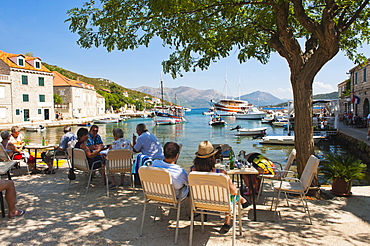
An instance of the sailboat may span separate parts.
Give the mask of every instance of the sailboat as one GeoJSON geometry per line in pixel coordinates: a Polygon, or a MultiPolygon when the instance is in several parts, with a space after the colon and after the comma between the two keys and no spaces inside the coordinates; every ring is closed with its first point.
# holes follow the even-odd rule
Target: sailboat
{"type": "Polygon", "coordinates": [[[155,109],[154,114],[154,118],[153,118],[156,125],[171,125],[181,123],[186,121],[184,115],[184,108],[180,106],[174,105],[164,105],[164,101],[163,94],[164,96],[163,87],[163,82],[162,77],[160,82],[161,90],[161,106],[156,106],[155,109]]]}

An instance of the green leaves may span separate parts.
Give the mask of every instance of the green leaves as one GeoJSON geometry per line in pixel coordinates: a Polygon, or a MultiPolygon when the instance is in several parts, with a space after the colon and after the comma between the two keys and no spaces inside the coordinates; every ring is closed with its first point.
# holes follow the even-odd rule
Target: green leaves
{"type": "Polygon", "coordinates": [[[346,156],[339,154],[329,154],[325,156],[325,161],[322,162],[322,167],[318,170],[323,174],[325,178],[329,180],[338,179],[343,179],[347,182],[358,179],[364,179],[365,175],[364,171],[366,170],[367,165],[360,160],[350,155],[346,156]]]}

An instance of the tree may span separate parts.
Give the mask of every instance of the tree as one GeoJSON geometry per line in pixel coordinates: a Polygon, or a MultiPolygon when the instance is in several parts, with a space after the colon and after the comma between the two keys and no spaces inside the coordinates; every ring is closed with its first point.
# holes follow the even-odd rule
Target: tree
{"type": "Polygon", "coordinates": [[[61,98],[60,95],[57,94],[53,94],[54,104],[62,104],[63,102],[62,96],[61,98]]]}
{"type": "Polygon", "coordinates": [[[140,46],[147,46],[153,38],[158,37],[163,40],[163,45],[170,47],[173,51],[168,60],[162,63],[165,72],[170,73],[175,77],[185,72],[207,69],[211,63],[237,52],[239,61],[244,62],[253,57],[263,63],[267,63],[271,53],[276,52],[288,61],[296,115],[295,126],[298,172],[301,173],[309,156],[314,152],[312,124],[312,86],[314,78],[321,68],[341,50],[351,59],[359,63],[365,60],[364,55],[358,54],[357,49],[365,42],[369,43],[370,37],[369,19],[370,15],[369,0],[327,0],[323,1],[307,0],[205,0],[201,1],[177,0],[100,0],[99,5],[92,0],[84,4],[82,8],[74,8],[68,11],[70,30],[79,34],[78,44],[84,48],[104,46],[108,51],[134,49],[140,46]]]}

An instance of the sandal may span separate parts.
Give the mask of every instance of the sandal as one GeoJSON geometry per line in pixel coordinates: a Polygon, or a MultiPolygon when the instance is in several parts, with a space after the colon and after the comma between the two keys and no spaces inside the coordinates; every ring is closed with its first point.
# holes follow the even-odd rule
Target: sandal
{"type": "Polygon", "coordinates": [[[241,204],[243,208],[246,208],[250,206],[251,205],[252,205],[249,201],[245,201],[247,202],[241,204]]]}
{"type": "Polygon", "coordinates": [[[20,209],[15,211],[19,212],[18,213],[12,216],[9,216],[9,218],[12,218],[21,216],[25,214],[27,212],[25,211],[20,209]]]}
{"type": "Polygon", "coordinates": [[[225,224],[221,227],[221,228],[219,232],[221,234],[225,234],[231,229],[231,225],[225,224]]]}

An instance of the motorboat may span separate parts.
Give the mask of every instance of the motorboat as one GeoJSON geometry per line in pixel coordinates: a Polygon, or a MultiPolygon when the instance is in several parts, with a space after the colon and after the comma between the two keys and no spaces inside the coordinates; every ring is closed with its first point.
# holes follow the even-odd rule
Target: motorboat
{"type": "Polygon", "coordinates": [[[248,109],[241,112],[236,113],[235,115],[236,119],[247,120],[260,120],[267,114],[263,111],[258,110],[256,107],[249,107],[248,109]]]}
{"type": "Polygon", "coordinates": [[[226,115],[231,116],[239,112],[242,112],[253,106],[253,105],[244,100],[228,99],[222,99],[216,102],[212,100],[210,102],[211,106],[221,115],[223,115],[223,113],[229,113],[226,115]]]}
{"type": "Polygon", "coordinates": [[[222,119],[221,116],[217,115],[213,115],[211,118],[210,122],[209,120],[209,125],[214,126],[223,126],[227,125],[227,122],[222,119]]]}
{"type": "Polygon", "coordinates": [[[265,135],[266,133],[267,127],[263,127],[259,128],[244,128],[236,129],[237,131],[238,132],[234,135],[237,136],[250,136],[261,135],[265,135]]]}
{"type": "Polygon", "coordinates": [[[27,126],[24,126],[24,129],[27,131],[36,132],[40,132],[45,130],[46,128],[44,126],[40,125],[36,126],[37,125],[31,125],[27,126]]]}
{"type": "Polygon", "coordinates": [[[277,127],[283,127],[289,124],[289,123],[288,119],[282,118],[280,119],[278,119],[272,122],[271,124],[277,127]]]}
{"type": "Polygon", "coordinates": [[[104,124],[115,123],[119,123],[120,121],[120,119],[116,118],[102,118],[104,119],[94,120],[94,124],[104,124]]]}
{"type": "MultiPolygon", "coordinates": [[[[263,138],[262,136],[262,142],[261,140],[260,144],[265,144],[284,145],[294,145],[295,136],[264,136],[263,138]]],[[[323,136],[313,136],[313,139],[315,144],[321,140],[326,138],[323,136]]]]}
{"type": "Polygon", "coordinates": [[[274,115],[272,114],[267,114],[262,118],[261,123],[264,124],[271,124],[274,120],[274,115]]]}
{"type": "Polygon", "coordinates": [[[209,115],[207,116],[212,115],[216,113],[213,111],[206,111],[201,114],[205,115],[209,115]]]}
{"type": "Polygon", "coordinates": [[[155,119],[155,124],[158,125],[172,125],[176,124],[176,120],[172,118],[162,117],[157,117],[156,121],[155,119]]]}
{"type": "Polygon", "coordinates": [[[189,112],[193,109],[189,108],[184,108],[185,113],[186,112],[189,112]]]}

